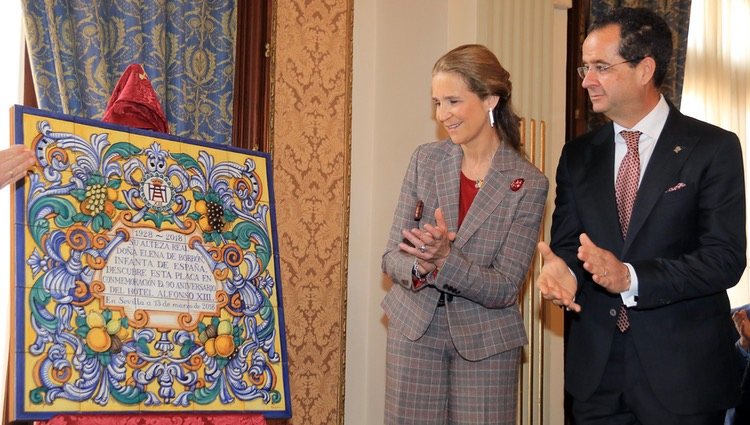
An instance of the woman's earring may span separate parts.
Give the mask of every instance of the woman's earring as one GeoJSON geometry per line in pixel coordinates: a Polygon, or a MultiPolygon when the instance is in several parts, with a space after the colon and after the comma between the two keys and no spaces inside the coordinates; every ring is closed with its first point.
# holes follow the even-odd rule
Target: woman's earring
{"type": "Polygon", "coordinates": [[[490,126],[494,128],[495,124],[495,119],[493,111],[493,109],[489,109],[491,110],[488,110],[489,120],[490,126]]]}

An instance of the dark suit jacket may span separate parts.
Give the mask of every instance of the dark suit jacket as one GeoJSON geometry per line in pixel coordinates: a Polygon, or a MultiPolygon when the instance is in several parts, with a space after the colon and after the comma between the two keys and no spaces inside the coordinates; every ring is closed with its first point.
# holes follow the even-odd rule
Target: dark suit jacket
{"type": "Polygon", "coordinates": [[[439,292],[430,287],[414,291],[411,274],[414,257],[403,253],[397,246],[403,240],[401,230],[421,226],[413,219],[416,202],[422,200],[424,205],[421,223],[435,223],[434,211],[441,206],[449,231],[458,231],[450,254],[433,284],[441,290],[454,295],[453,300],[445,305],[452,342],[463,357],[469,360],[480,360],[525,344],[527,339],[518,305],[518,295],[525,280],[537,240],[548,189],[548,180],[540,171],[509,146],[502,144],[495,155],[484,185],[476,196],[459,230],[457,229],[462,152],[461,147],[448,140],[419,146],[413,155],[402,186],[382,265],[383,270],[395,283],[381,304],[389,318],[389,324],[411,340],[416,340],[424,334],[431,322],[437,306],[439,292]]]}
{"type": "Polygon", "coordinates": [[[729,304],[726,289],[735,286],[746,264],[745,203],[742,155],[737,135],[683,115],[670,105],[670,112],[639,187],[626,240],[620,234],[614,190],[614,131],[611,123],[566,144],[558,166],[556,206],[552,226],[552,249],[565,260],[578,279],[577,303],[583,308],[580,314],[572,314],[566,354],[566,388],[575,398],[585,400],[593,393],[602,378],[615,330],[616,311],[622,303],[621,297],[607,292],[593,282],[576,257],[580,233],[586,232],[595,244],[614,253],[621,261],[631,263],[639,279],[639,294],[636,307],[629,310],[632,338],[648,380],[659,400],[672,412],[686,414],[723,409],[735,404],[739,389],[729,304]]]}

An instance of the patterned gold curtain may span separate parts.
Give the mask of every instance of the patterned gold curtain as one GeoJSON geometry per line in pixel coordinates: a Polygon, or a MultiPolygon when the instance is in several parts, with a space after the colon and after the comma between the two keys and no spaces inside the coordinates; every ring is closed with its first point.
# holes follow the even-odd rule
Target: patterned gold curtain
{"type": "Polygon", "coordinates": [[[668,71],[661,90],[665,97],[669,100],[678,108],[680,107],[687,49],[688,31],[690,15],[691,0],[592,0],[591,7],[591,20],[595,21],[596,17],[604,15],[610,8],[621,7],[642,7],[652,9],[664,17],[674,34],[674,58],[675,66],[671,67],[668,71]]]}
{"type": "Polygon", "coordinates": [[[26,36],[38,105],[41,109],[94,119],[101,119],[112,91],[125,68],[132,63],[142,63],[157,94],[170,125],[170,134],[220,144],[231,144],[232,113],[236,22],[236,0],[102,0],[94,2],[86,0],[23,0],[26,36]]]}

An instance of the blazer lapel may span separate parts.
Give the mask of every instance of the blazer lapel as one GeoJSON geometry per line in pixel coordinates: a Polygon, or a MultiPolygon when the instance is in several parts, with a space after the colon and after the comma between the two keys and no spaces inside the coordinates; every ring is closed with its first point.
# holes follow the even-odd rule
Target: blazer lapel
{"type": "Polygon", "coordinates": [[[580,203],[581,207],[593,212],[590,216],[605,224],[595,227],[604,231],[606,239],[613,241],[615,246],[621,246],[622,240],[615,196],[614,182],[615,178],[614,171],[614,132],[612,124],[608,124],[592,138],[590,155],[583,159],[584,176],[580,193],[582,198],[580,203]]]}
{"type": "Polygon", "coordinates": [[[438,197],[438,204],[441,208],[449,231],[456,231],[457,227],[458,219],[459,198],[461,163],[463,155],[460,146],[451,143],[443,161],[438,162],[439,168],[435,174],[436,189],[438,197]]]}
{"type": "Polygon", "coordinates": [[[696,137],[679,133],[681,114],[672,108],[664,128],[657,142],[638,190],[631,218],[623,252],[627,251],[632,241],[642,227],[655,205],[668,187],[675,183],[674,178],[690,155],[693,145],[698,141],[696,137]]]}

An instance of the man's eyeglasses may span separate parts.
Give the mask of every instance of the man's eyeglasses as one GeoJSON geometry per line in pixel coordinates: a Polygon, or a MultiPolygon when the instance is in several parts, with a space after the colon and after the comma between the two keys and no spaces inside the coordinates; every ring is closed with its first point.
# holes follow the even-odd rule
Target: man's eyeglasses
{"type": "Polygon", "coordinates": [[[605,65],[601,64],[591,66],[587,65],[582,66],[577,68],[578,75],[581,79],[585,79],[586,75],[593,69],[597,74],[604,74],[611,68],[621,64],[628,63],[639,62],[644,58],[639,58],[635,59],[629,60],[609,65],[605,65]]]}

